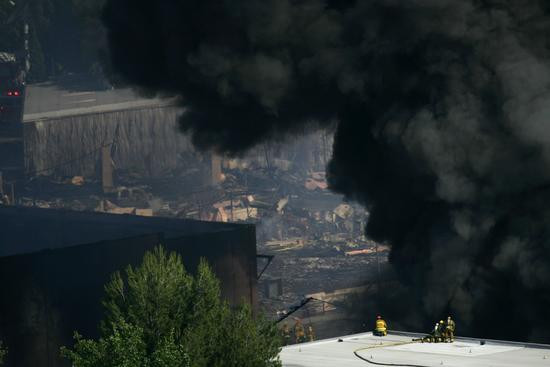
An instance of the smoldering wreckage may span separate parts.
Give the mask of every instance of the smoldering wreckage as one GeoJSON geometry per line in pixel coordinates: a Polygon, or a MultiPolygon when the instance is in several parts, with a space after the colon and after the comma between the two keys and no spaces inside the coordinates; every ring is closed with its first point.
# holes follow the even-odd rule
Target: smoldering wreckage
{"type": "MultiPolygon", "coordinates": [[[[326,182],[316,170],[286,170],[265,158],[267,168],[238,168],[238,161],[227,161],[218,197],[191,191],[195,200],[158,199],[153,185],[140,184],[129,174],[115,196],[92,198],[94,204],[73,201],[74,205],[108,211],[141,210],[213,220],[264,220],[257,231],[267,247],[307,249],[306,240],[282,242],[307,228],[320,243],[330,228],[347,238],[336,251],[356,255],[377,247],[359,234],[363,225],[372,240],[391,244],[390,260],[399,282],[362,302],[383,310],[388,319],[399,320],[401,327],[414,330],[429,329],[434,315],[454,314],[463,334],[510,340],[550,341],[550,320],[545,316],[549,306],[550,277],[548,208],[544,204],[549,194],[548,111],[550,76],[550,6],[542,0],[441,1],[345,0],[242,0],[237,2],[108,0],[103,14],[115,74],[149,95],[177,97],[188,111],[180,118],[180,126],[196,146],[222,156],[237,156],[252,148],[315,128],[336,127],[327,173],[329,187],[347,198],[349,207],[302,211],[310,205],[293,205],[303,200],[323,201],[326,182]],[[368,216],[350,202],[357,202],[368,209],[368,216]],[[299,195],[285,189],[285,184],[297,186],[299,195]]],[[[29,205],[57,205],[28,198],[29,205]]],[[[167,178],[164,189],[172,186],[167,178]]]]}
{"type": "MultiPolygon", "coordinates": [[[[389,248],[365,237],[363,231],[368,214],[362,206],[344,200],[342,196],[329,192],[324,169],[330,153],[332,137],[330,130],[307,135],[292,142],[265,145],[239,158],[224,157],[192,150],[181,154],[176,168],[153,176],[143,171],[117,168],[116,148],[109,152],[112,177],[92,175],[65,177],[66,168],[60,167],[16,186],[14,202],[18,205],[81,211],[91,211],[119,214],[195,219],[205,221],[255,223],[259,257],[260,304],[267,314],[276,319],[286,315],[290,309],[303,300],[312,297],[316,299],[301,310],[297,310],[287,322],[297,317],[304,320],[307,326],[314,326],[317,337],[335,336],[339,333],[332,326],[347,327],[347,318],[343,302],[350,297],[374,291],[375,270],[385,269],[389,248]],[[318,146],[318,151],[303,152],[304,147],[318,146]]],[[[12,201],[10,191],[6,190],[8,202],[12,201]]],[[[361,330],[357,326],[349,331],[361,330]]]]}
{"type": "Polygon", "coordinates": [[[368,234],[377,241],[392,243],[390,260],[403,286],[389,289],[378,301],[393,318],[401,320],[406,328],[417,330],[429,328],[434,314],[453,313],[465,334],[512,340],[550,341],[549,297],[550,277],[548,208],[545,204],[549,192],[548,117],[550,74],[550,5],[544,0],[395,1],[391,0],[283,0],[223,2],[209,1],[108,1],[104,15],[114,70],[131,84],[152,94],[180,96],[190,111],[179,123],[199,147],[237,153],[269,139],[302,131],[313,119],[318,126],[337,119],[333,156],[327,173],[331,187],[369,208],[368,234]]]}

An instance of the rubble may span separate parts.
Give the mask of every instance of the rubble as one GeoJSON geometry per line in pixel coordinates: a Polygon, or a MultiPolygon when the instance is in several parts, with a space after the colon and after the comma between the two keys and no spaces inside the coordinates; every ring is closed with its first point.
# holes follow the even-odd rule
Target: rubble
{"type": "Polygon", "coordinates": [[[353,210],[351,206],[347,204],[339,204],[333,211],[338,217],[345,220],[349,218],[353,215],[353,210]]]}
{"type": "MultiPolygon", "coordinates": [[[[244,157],[234,158],[217,157],[215,162],[210,156],[183,151],[178,158],[179,163],[176,168],[154,177],[139,175],[130,170],[117,169],[114,174],[113,188],[104,193],[101,181],[86,177],[81,180],[73,176],[64,178],[44,177],[34,178],[19,189],[18,204],[23,205],[96,211],[130,215],[161,216],[225,222],[243,222],[256,224],[258,253],[276,256],[263,275],[259,285],[261,305],[268,314],[275,315],[305,296],[314,294],[321,299],[330,299],[336,290],[362,287],[375,277],[372,272],[387,263],[388,247],[366,238],[363,233],[369,215],[364,208],[329,191],[324,168],[327,158],[306,164],[289,149],[279,156],[262,148],[244,157]],[[268,284],[281,284],[282,294],[272,291],[268,284]],[[219,173],[219,180],[212,181],[213,173],[219,173]]],[[[327,153],[320,156],[331,156],[327,153]]]]}
{"type": "Polygon", "coordinates": [[[355,250],[347,251],[345,253],[346,256],[367,255],[381,253],[387,253],[390,251],[390,247],[386,245],[378,245],[373,248],[372,247],[368,248],[355,250]]]}
{"type": "Polygon", "coordinates": [[[321,190],[325,190],[329,187],[326,181],[326,176],[325,172],[311,172],[305,182],[305,187],[309,190],[314,190],[318,189],[321,190]]]}
{"type": "Polygon", "coordinates": [[[310,310],[310,312],[323,313],[329,311],[335,310],[338,304],[346,301],[347,298],[351,295],[362,295],[368,292],[372,288],[372,284],[368,284],[370,285],[366,285],[355,287],[338,289],[330,292],[321,292],[309,294],[306,295],[307,298],[312,298],[316,300],[323,301],[321,302],[317,302],[310,310]]]}
{"type": "Polygon", "coordinates": [[[153,216],[153,210],[150,208],[123,207],[120,207],[108,200],[105,199],[100,201],[99,205],[95,209],[95,211],[100,212],[104,212],[114,214],[126,214],[146,216],[153,216]]]}
{"type": "Polygon", "coordinates": [[[85,181],[83,176],[74,176],[71,180],[72,185],[81,186],[83,185],[85,181]]]}
{"type": "Polygon", "coordinates": [[[278,213],[282,213],[283,210],[286,205],[288,204],[289,198],[290,197],[286,196],[278,201],[277,206],[277,211],[278,213]]]}

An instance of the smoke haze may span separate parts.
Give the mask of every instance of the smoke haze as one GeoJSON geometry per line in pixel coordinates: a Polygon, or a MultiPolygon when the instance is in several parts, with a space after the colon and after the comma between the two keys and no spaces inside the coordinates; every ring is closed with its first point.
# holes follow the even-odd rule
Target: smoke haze
{"type": "Polygon", "coordinates": [[[114,70],[135,87],[151,94],[180,96],[188,111],[181,119],[181,127],[199,147],[237,154],[264,140],[302,132],[314,121],[320,126],[338,119],[329,177],[332,188],[364,204],[371,211],[367,233],[377,241],[387,241],[393,246],[390,260],[398,272],[407,294],[391,303],[389,314],[410,328],[428,327],[449,312],[458,318],[459,334],[550,342],[550,232],[550,128],[550,6],[543,0],[260,0],[108,0],[104,13],[114,70]]]}

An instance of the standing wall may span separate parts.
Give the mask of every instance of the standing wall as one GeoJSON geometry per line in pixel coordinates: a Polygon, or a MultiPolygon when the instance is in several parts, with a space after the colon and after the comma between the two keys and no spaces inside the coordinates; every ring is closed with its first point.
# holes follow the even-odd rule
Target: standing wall
{"type": "Polygon", "coordinates": [[[26,173],[32,176],[37,174],[63,176],[81,175],[90,177],[99,174],[101,147],[114,142],[113,157],[117,169],[129,169],[147,176],[156,176],[177,166],[178,154],[192,150],[189,138],[178,131],[177,122],[178,116],[182,113],[182,109],[174,106],[164,106],[160,105],[124,110],[94,113],[30,121],[24,122],[25,160],[26,173]]]}

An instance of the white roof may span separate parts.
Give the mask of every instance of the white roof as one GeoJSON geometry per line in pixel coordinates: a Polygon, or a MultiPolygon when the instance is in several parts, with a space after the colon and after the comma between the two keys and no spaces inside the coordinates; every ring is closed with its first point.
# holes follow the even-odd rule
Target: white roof
{"type": "Polygon", "coordinates": [[[175,105],[174,99],[170,99],[152,98],[153,99],[142,98],[130,89],[70,91],[52,83],[41,83],[43,84],[28,85],[26,89],[26,98],[24,116],[24,122],[29,122],[41,120],[58,119],[73,116],[101,113],[105,113],[124,110],[170,106],[175,105]]]}
{"type": "Polygon", "coordinates": [[[341,343],[337,338],[308,343],[300,344],[284,347],[280,355],[284,367],[358,367],[371,365],[433,367],[447,366],[458,367],[489,367],[550,366],[550,346],[497,341],[486,341],[485,345],[480,345],[480,340],[463,338],[457,338],[454,343],[422,343],[412,342],[412,339],[420,336],[420,334],[392,333],[385,337],[377,337],[369,333],[364,333],[341,338],[341,343]]]}

